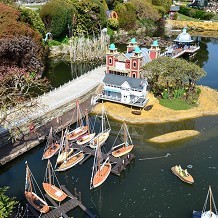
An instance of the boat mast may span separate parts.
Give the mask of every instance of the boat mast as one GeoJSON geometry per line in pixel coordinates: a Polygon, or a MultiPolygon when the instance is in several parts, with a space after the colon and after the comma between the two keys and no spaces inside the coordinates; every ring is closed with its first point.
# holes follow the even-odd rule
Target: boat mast
{"type": "Polygon", "coordinates": [[[124,135],[124,146],[128,146],[127,137],[127,127],[124,121],[123,125],[124,135]]]}
{"type": "Polygon", "coordinates": [[[51,126],[50,130],[48,142],[49,142],[48,146],[52,145],[53,141],[52,132],[53,131],[51,126]]]}
{"type": "Polygon", "coordinates": [[[89,122],[87,108],[86,110],[86,124],[88,128],[88,135],[90,135],[90,129],[89,122]]]}
{"type": "Polygon", "coordinates": [[[210,218],[212,218],[212,193],[211,186],[209,186],[210,198],[210,218]]]}
{"type": "Polygon", "coordinates": [[[104,109],[102,105],[102,133],[104,130],[104,109]]]}
{"type": "Polygon", "coordinates": [[[97,170],[100,176],[100,170],[101,158],[101,154],[99,142],[99,136],[97,139],[97,150],[98,148],[97,153],[97,170]]]}
{"type": "Polygon", "coordinates": [[[25,162],[26,166],[26,178],[25,191],[31,192],[32,194],[32,189],[31,174],[30,169],[29,169],[27,161],[25,162]]]}
{"type": "Polygon", "coordinates": [[[48,170],[48,176],[49,184],[51,184],[51,164],[49,158],[48,160],[47,168],[48,170]]]}
{"type": "Polygon", "coordinates": [[[77,99],[76,103],[77,117],[77,124],[80,128],[81,125],[80,118],[79,106],[79,102],[77,99]]]}

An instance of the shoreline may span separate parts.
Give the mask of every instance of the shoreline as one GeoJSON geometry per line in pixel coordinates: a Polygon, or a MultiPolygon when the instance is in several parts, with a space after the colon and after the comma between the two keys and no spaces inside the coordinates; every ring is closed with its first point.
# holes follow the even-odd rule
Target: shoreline
{"type": "MultiPolygon", "coordinates": [[[[149,95],[149,100],[147,105],[153,105],[152,109],[148,111],[141,109],[141,115],[135,115],[130,112],[135,109],[133,109],[129,106],[110,102],[104,102],[104,106],[107,112],[108,117],[121,122],[126,121],[124,122],[135,124],[159,123],[176,122],[182,120],[191,119],[199,117],[215,115],[218,115],[218,91],[213,89],[206,86],[199,86],[201,90],[201,94],[200,94],[197,107],[194,107],[188,110],[180,110],[178,111],[167,108],[159,104],[158,99],[154,97],[150,92],[149,95]]],[[[101,113],[101,104],[97,104],[93,109],[91,113],[96,114],[101,113]]]]}

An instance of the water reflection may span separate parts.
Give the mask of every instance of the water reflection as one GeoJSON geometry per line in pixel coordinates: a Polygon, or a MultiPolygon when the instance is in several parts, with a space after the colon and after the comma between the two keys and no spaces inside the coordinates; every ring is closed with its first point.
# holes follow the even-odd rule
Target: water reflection
{"type": "MultiPolygon", "coordinates": [[[[89,190],[89,186],[91,175],[91,170],[93,163],[93,158],[88,159],[82,166],[76,166],[65,172],[56,173],[61,184],[65,185],[72,193],[75,188],[82,193],[82,201],[89,209],[99,217],[109,218],[113,217],[128,218],[132,217],[136,218],[141,217],[158,218],[185,218],[192,217],[192,210],[202,210],[208,188],[208,184],[212,186],[215,201],[218,202],[218,167],[217,163],[218,155],[218,149],[217,145],[218,137],[218,116],[209,116],[200,118],[162,124],[128,125],[131,136],[135,146],[133,152],[136,158],[120,177],[111,174],[102,186],[94,190],[89,190]],[[170,143],[158,144],[148,142],[148,139],[169,132],[184,129],[192,129],[200,132],[199,136],[170,143]],[[176,164],[180,164],[185,168],[189,165],[194,166],[189,170],[195,180],[195,185],[190,185],[186,184],[181,181],[171,173],[170,168],[176,164]],[[164,156],[169,153],[169,157],[156,159],[144,159],[146,158],[159,157],[164,156]]],[[[11,196],[16,196],[18,200],[25,202],[24,197],[25,169],[25,161],[27,160],[34,175],[41,188],[47,162],[41,160],[45,144],[40,145],[0,169],[0,187],[7,186],[11,187],[7,193],[11,196]]],[[[200,84],[212,85],[213,88],[218,88],[217,80],[218,78],[218,67],[215,53],[218,49],[217,41],[206,41],[208,54],[200,60],[208,74],[200,84]]],[[[73,78],[73,76],[69,70],[71,65],[64,63],[54,64],[47,76],[55,87],[73,78]]],[[[111,135],[105,145],[105,150],[110,150],[117,135],[122,123],[110,120],[112,130],[111,135]]],[[[76,210],[71,215],[78,218],[87,217],[80,211],[76,210]]],[[[53,165],[55,165],[55,157],[51,160],[53,165]]],[[[99,120],[96,129],[100,124],[99,120]]]]}

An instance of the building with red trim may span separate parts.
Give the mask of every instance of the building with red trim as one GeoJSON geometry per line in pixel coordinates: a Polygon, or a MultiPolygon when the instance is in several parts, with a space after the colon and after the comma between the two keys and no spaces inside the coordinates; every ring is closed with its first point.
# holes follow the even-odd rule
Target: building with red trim
{"type": "Polygon", "coordinates": [[[160,49],[157,41],[154,41],[150,49],[144,48],[139,48],[135,38],[132,38],[128,45],[127,46],[127,52],[125,53],[121,53],[117,51],[117,49],[114,44],[111,44],[107,53],[106,54],[106,73],[110,73],[118,75],[127,76],[134,78],[141,78],[140,73],[141,75],[142,68],[146,63],[160,56],[160,49]]]}

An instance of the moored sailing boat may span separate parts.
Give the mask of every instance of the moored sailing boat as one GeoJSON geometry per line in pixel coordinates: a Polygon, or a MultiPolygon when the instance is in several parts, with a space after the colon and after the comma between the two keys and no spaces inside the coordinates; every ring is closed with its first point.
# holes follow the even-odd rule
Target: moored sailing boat
{"type": "Polygon", "coordinates": [[[102,146],[108,138],[111,130],[109,122],[107,117],[106,110],[105,112],[103,105],[102,107],[101,124],[101,132],[91,140],[89,146],[92,148],[96,148],[97,146],[98,143],[100,145],[98,146],[102,146]],[[106,126],[107,124],[108,126],[108,127],[106,126]]]}
{"type": "Polygon", "coordinates": [[[91,180],[90,185],[90,189],[95,188],[99,186],[106,180],[109,175],[111,171],[111,164],[109,161],[109,157],[106,158],[104,162],[103,161],[101,150],[101,147],[99,143],[97,143],[96,152],[95,150],[95,155],[92,172],[91,180]]]}
{"type": "Polygon", "coordinates": [[[68,140],[77,140],[78,138],[79,137],[86,133],[88,130],[88,126],[86,126],[83,124],[82,115],[79,105],[79,101],[76,101],[76,105],[77,119],[77,125],[76,129],[75,129],[67,134],[66,136],[68,140]]]}
{"type": "Polygon", "coordinates": [[[185,169],[182,169],[180,165],[179,166],[177,165],[171,168],[171,169],[173,173],[183,181],[190,184],[194,183],[194,179],[193,178],[187,171],[187,169],[183,170],[185,169]]]}
{"type": "Polygon", "coordinates": [[[67,196],[68,195],[64,192],[62,190],[59,183],[54,171],[54,170],[51,164],[51,163],[49,159],[47,165],[46,169],[45,178],[43,183],[42,184],[44,189],[47,194],[55,200],[61,202],[59,201],[63,201],[67,196]],[[55,186],[55,179],[57,182],[59,187],[55,186]]]}
{"type": "Polygon", "coordinates": [[[209,188],[205,202],[203,208],[202,212],[194,211],[193,212],[193,218],[198,218],[196,217],[203,218],[218,218],[217,208],[216,207],[212,191],[211,187],[209,185],[209,188]],[[209,197],[210,206],[210,208],[207,212],[206,210],[208,199],[209,197]],[[213,205],[215,212],[215,213],[211,210],[213,210],[212,205],[213,205]]]}
{"type": "MultiPolygon", "coordinates": [[[[67,154],[66,153],[64,161],[60,164],[58,168],[55,169],[55,171],[64,171],[71,168],[72,167],[79,163],[85,156],[82,150],[79,151],[75,153],[72,152],[72,150],[69,150],[67,154]],[[70,151],[70,155],[69,153],[70,151]]],[[[68,140],[66,136],[65,141],[66,147],[70,147],[68,145],[68,140]]]]}
{"type": "MultiPolygon", "coordinates": [[[[118,134],[118,136],[120,132],[123,131],[123,142],[120,144],[112,147],[113,152],[112,150],[112,155],[115,157],[120,157],[124,155],[129,153],[133,148],[134,146],[131,139],[126,123],[124,122],[118,134]]],[[[116,143],[116,140],[115,141],[116,143]]]]}
{"type": "Polygon", "coordinates": [[[71,168],[80,162],[85,156],[82,150],[79,150],[81,151],[75,153],[68,157],[67,158],[55,171],[64,171],[71,168]]]}
{"type": "Polygon", "coordinates": [[[95,134],[96,133],[91,133],[90,128],[90,124],[88,114],[86,111],[86,125],[88,126],[88,130],[87,134],[83,135],[78,139],[76,143],[79,145],[83,145],[89,142],[94,138],[95,134]]]}
{"type": "MultiPolygon", "coordinates": [[[[69,145],[68,138],[67,140],[66,136],[68,129],[66,129],[64,135],[62,130],[61,143],[61,147],[60,147],[56,162],[56,165],[60,164],[66,160],[68,156],[70,156],[73,152],[73,148],[70,148],[69,145]]],[[[55,167],[56,169],[56,166],[55,167]]]]}
{"type": "Polygon", "coordinates": [[[49,207],[45,200],[44,200],[41,198],[36,194],[36,190],[33,191],[34,188],[33,183],[34,181],[37,185],[38,188],[38,185],[35,180],[31,172],[27,163],[26,161],[26,173],[25,190],[25,196],[27,200],[35,209],[41,213],[47,213],[49,211],[49,207]]]}
{"type": "Polygon", "coordinates": [[[50,158],[57,153],[60,148],[60,144],[56,142],[53,141],[53,133],[52,128],[51,126],[47,142],[43,153],[42,160],[44,159],[48,159],[50,158]]]}

